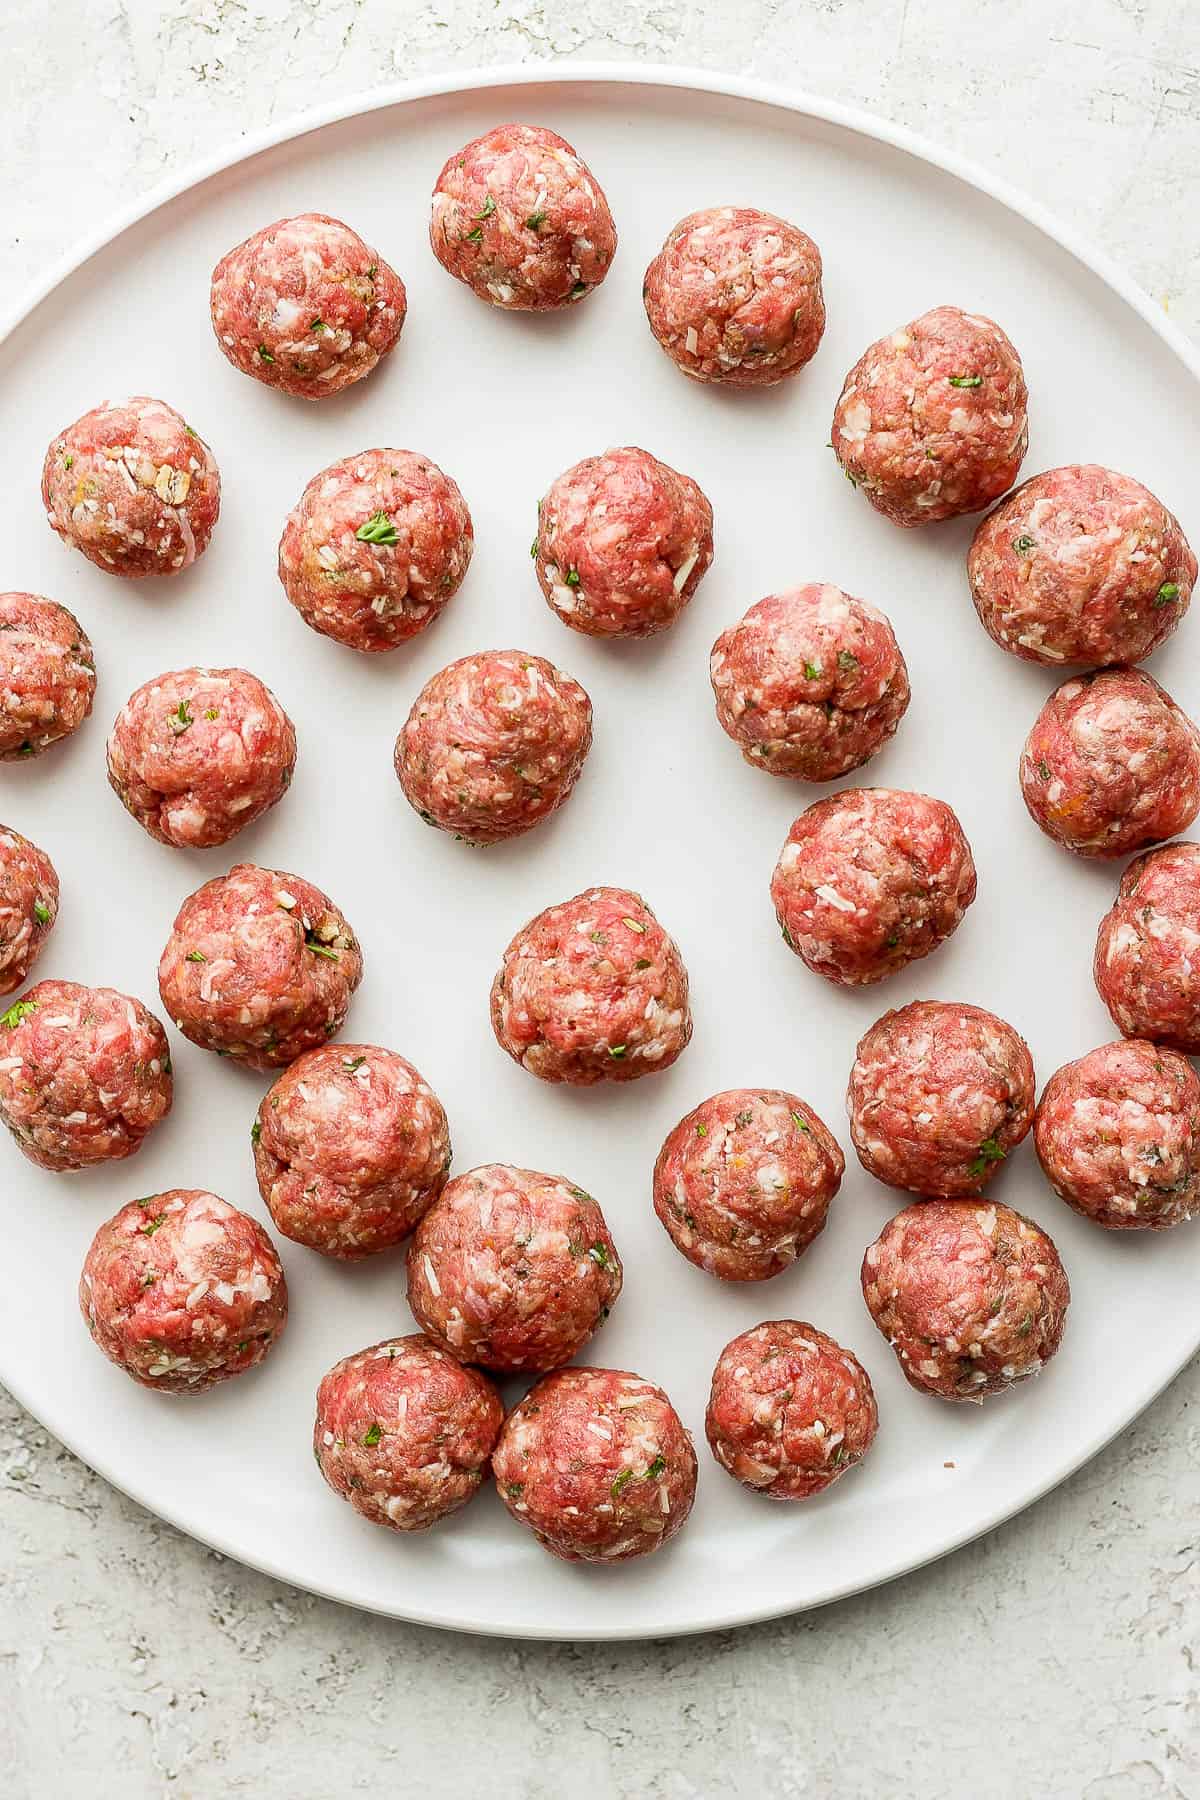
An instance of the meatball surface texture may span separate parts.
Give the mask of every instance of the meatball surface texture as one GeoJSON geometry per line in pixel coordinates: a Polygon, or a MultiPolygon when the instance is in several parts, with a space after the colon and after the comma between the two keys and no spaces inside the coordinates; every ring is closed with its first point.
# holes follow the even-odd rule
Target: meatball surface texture
{"type": "Polygon", "coordinates": [[[288,1291],[283,1271],[269,1236],[255,1220],[207,1191],[176,1189],[129,1202],[99,1229],[85,1260],[79,1291],[80,1307],[94,1340],[107,1357],[141,1385],[172,1394],[195,1394],[255,1367],[279,1339],[288,1317],[288,1291]]]}
{"type": "Polygon", "coordinates": [[[911,1204],[891,1220],[865,1254],[861,1275],[864,1298],[876,1325],[891,1344],[906,1380],[918,1391],[947,1400],[981,1401],[1038,1373],[1059,1349],[1070,1298],[1069,1281],[1053,1242],[1035,1223],[1010,1209],[987,1201],[939,1200],[911,1204]]]}
{"type": "Polygon", "coordinates": [[[811,805],[792,825],[771,881],[771,896],[785,943],[816,973],[839,985],[869,985],[930,954],[955,931],[976,894],[976,871],[970,847],[955,813],[945,802],[918,793],[880,788],[849,788],[811,805]]]}
{"type": "Polygon", "coordinates": [[[844,474],[883,516],[901,527],[914,527],[982,510],[1006,492],[1016,477],[1028,443],[1027,390],[1020,358],[1004,331],[990,318],[941,305],[871,345],[848,374],[832,420],[832,447],[844,474]]]}
{"type": "Polygon", "coordinates": [[[769,386],[795,374],[815,355],[825,328],[821,254],[810,236],[788,221],[754,208],[724,206],[688,214],[673,229],[644,275],[643,296],[648,322],[657,341],[681,372],[699,381],[742,387],[769,386]]]}
{"type": "Polygon", "coordinates": [[[620,1370],[574,1367],[557,1371],[538,1382],[508,1416],[492,1461],[499,1494],[515,1520],[529,1528],[543,1548],[565,1561],[614,1562],[656,1552],[680,1530],[689,1515],[695,1495],[697,1467],[691,1439],[662,1389],[634,1374],[620,1370]]]}
{"type": "Polygon", "coordinates": [[[487,303],[508,309],[542,311],[575,304],[600,285],[608,274],[617,245],[617,233],[605,195],[592,172],[565,139],[545,128],[510,122],[477,137],[447,160],[434,186],[430,232],[432,250],[443,267],[487,303]]]}
{"type": "Polygon", "coordinates": [[[403,1532],[424,1530],[466,1505],[478,1491],[488,1471],[490,1456],[505,1416],[502,1399],[492,1383],[477,1370],[466,1368],[419,1334],[384,1341],[339,1361],[318,1386],[313,1448],[318,1467],[330,1487],[367,1521],[403,1532]]]}

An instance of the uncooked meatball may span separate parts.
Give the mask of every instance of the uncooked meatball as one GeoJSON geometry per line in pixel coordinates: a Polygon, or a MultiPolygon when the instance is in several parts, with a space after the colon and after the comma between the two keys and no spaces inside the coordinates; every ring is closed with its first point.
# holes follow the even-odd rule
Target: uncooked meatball
{"type": "Polygon", "coordinates": [[[0,762],[30,759],[76,730],[92,710],[96,679],[92,645],[73,613],[49,599],[23,592],[0,593],[0,762]]]}
{"type": "Polygon", "coordinates": [[[1114,905],[1100,923],[1094,955],[1094,978],[1101,998],[1123,1036],[1145,1038],[1193,1056],[1200,1053],[1200,844],[1181,841],[1142,854],[1126,867],[1114,905]]]}
{"type": "Polygon", "coordinates": [[[110,988],[96,988],[59,980],[45,980],[32,987],[0,1017],[0,1118],[28,1159],[58,1173],[131,1156],[139,1149],[147,1133],[170,1112],[174,1088],[166,1035],[160,1021],[137,1000],[110,988]]]}
{"type": "Polygon", "coordinates": [[[1118,857],[1187,829],[1200,809],[1200,730],[1153,679],[1136,668],[1111,668],[1067,680],[1048,698],[1026,741],[1020,764],[1021,791],[1032,818],[1049,837],[1083,857],[1118,857]]]}
{"type": "Polygon", "coordinates": [[[267,1234],[256,1221],[209,1191],[175,1189],[130,1202],[99,1228],[85,1261],[79,1288],[80,1307],[91,1336],[105,1355],[140,1385],[173,1394],[195,1394],[258,1365],[282,1335],[288,1317],[288,1291],[282,1267],[267,1234]]]}
{"type": "Polygon", "coordinates": [[[24,984],[54,925],[59,907],[59,880],[53,865],[44,851],[13,829],[0,825],[0,995],[9,995],[24,984]]]}
{"type": "Polygon", "coordinates": [[[159,964],[159,990],[170,1017],[189,1041],[261,1071],[283,1066],[338,1034],[362,975],[362,955],[354,933],[332,901],[312,883],[285,872],[240,863],[225,876],[210,880],[183,902],[159,964]]]}
{"type": "Polygon", "coordinates": [[[287,597],[311,628],[350,648],[365,652],[385,652],[414,637],[438,616],[460,586],[471,560],[474,543],[470,512],[456,484],[427,458],[406,450],[375,449],[338,461],[312,478],[287,519],[278,550],[278,573],[287,597]]]}
{"type": "Polygon", "coordinates": [[[334,394],[371,372],[398,341],[406,315],[406,290],[398,274],[345,223],[324,213],[306,213],[278,220],[251,235],[218,261],[211,281],[210,312],[217,343],[234,368],[291,396],[316,400],[334,394]]]}
{"type": "Polygon", "coordinates": [[[617,236],[608,201],[591,171],[565,139],[545,128],[512,123],[494,127],[447,159],[433,190],[430,243],[441,266],[487,303],[514,310],[550,310],[579,301],[606,279],[616,250],[617,236]]]}
{"type": "Polygon", "coordinates": [[[795,1501],[820,1493],[862,1460],[873,1442],[879,1420],[871,1381],[856,1357],[823,1332],[803,1321],[782,1320],[763,1323],[736,1336],[723,1350],[714,1371],[705,1421],[708,1443],[718,1463],[740,1483],[775,1500],[795,1501]]]}
{"type": "Polygon", "coordinates": [[[213,452],[176,410],[160,400],[139,395],[124,401],[106,402],[84,415],[51,442],[43,466],[42,497],[50,525],[62,539],[106,572],[129,578],[173,574],[191,565],[206,549],[220,510],[220,478],[213,452]]]}
{"type": "Polygon", "coordinates": [[[109,782],[130,814],[158,841],[182,848],[212,847],[226,842],[278,802],[290,785],[296,760],[296,739],[292,722],[272,692],[255,676],[240,668],[191,668],[166,673],[136,689],[116,720],[107,747],[109,782]]]}
{"type": "Polygon", "coordinates": [[[921,1195],[945,1197],[978,1193],[1027,1134],[1032,1123],[1036,1091],[1032,1060],[1026,1042],[1003,1020],[976,1006],[929,1001],[915,1002],[878,1020],[859,1042],[849,1084],[848,1105],[852,1141],[865,1170],[883,1182],[921,1195]]]}
{"type": "Polygon", "coordinates": [[[710,503],[695,481],[635,446],[584,459],[558,477],[538,506],[538,531],[532,546],[538,580],[549,604],[562,623],[585,635],[637,639],[652,636],[672,625],[690,601],[713,556],[713,517],[710,503]]]}
{"type": "Polygon", "coordinates": [[[1200,1209],[1200,1079],[1182,1055],[1139,1038],[1105,1044],[1058,1070],[1047,1083],[1034,1118],[1034,1142],[1044,1173],[1056,1193],[1074,1210],[1110,1230],[1165,1229],[1183,1222],[1200,1209]]]}
{"type": "Polygon", "coordinates": [[[614,1562],[658,1551],[685,1524],[694,1500],[698,1467],[691,1439],[662,1389],[636,1375],[620,1370],[574,1367],[555,1372],[537,1383],[508,1416],[492,1459],[498,1491],[512,1516],[531,1531],[545,1550],[566,1561],[614,1562]]]}
{"type": "Polygon", "coordinates": [[[1076,664],[1092,667],[1143,661],[1171,635],[1188,609],[1198,564],[1176,518],[1139,481],[1096,465],[1069,465],[1039,474],[1026,482],[980,524],[969,551],[968,576],[976,610],[986,631],[1000,647],[1021,658],[1049,665],[1076,664]]]}
{"type": "Polygon", "coordinates": [[[287,1237],[333,1258],[355,1260],[392,1248],[406,1237],[442,1191],[451,1159],[448,1123],[440,1101],[413,1065],[395,1052],[373,1046],[341,1042],[308,1051],[285,1070],[263,1097],[251,1135],[259,1190],[278,1229],[287,1237]]]}
{"type": "Polygon", "coordinates": [[[643,298],[649,325],[660,346],[683,373],[702,382],[744,386],[769,386],[797,373],[815,355],[825,327],[821,254],[812,239],[790,222],[754,208],[725,206],[701,210],[684,217],[674,228],[645,272],[643,298]]]}
{"type": "Polygon", "coordinates": [[[627,889],[593,888],[537,915],[510,941],[491,991],[491,1019],[498,1043],[517,1063],[542,1080],[587,1086],[601,1080],[628,1081],[668,1068],[686,1047],[692,1033],[687,974],[677,947],[641,897],[627,889]]]}
{"type": "Polygon", "coordinates": [[[399,1531],[422,1531],[463,1507],[476,1495],[488,1471],[490,1456],[505,1416],[500,1393],[481,1372],[464,1367],[419,1334],[385,1341],[339,1361],[324,1377],[318,1389],[313,1444],[317,1465],[331,1488],[367,1521],[399,1531]]]}
{"type": "Polygon", "coordinates": [[[545,659],[523,650],[482,652],[459,659],[433,675],[420,692],[395,743],[394,768],[407,800],[426,822],[476,845],[492,844],[523,833],[551,815],[566,801],[581,773],[592,739],[592,707],[588,695],[578,683],[545,659]]]}
{"type": "Polygon", "coordinates": [[[549,1370],[569,1361],[585,1346],[616,1302],[622,1286],[622,1266],[598,1202],[565,1178],[501,1164],[486,1164],[452,1180],[419,1225],[407,1252],[408,1302],[420,1327],[457,1358],[503,1373],[549,1370]]]}
{"type": "Polygon", "coordinates": [[[848,374],[834,412],[831,445],[844,474],[883,516],[902,527],[914,527],[985,509],[1007,491],[1015,479],[1028,444],[1027,389],[1020,359],[1008,337],[993,320],[948,306],[936,307],[870,346],[848,374]]]}
{"type": "Polygon", "coordinates": [[[772,877],[771,896],[785,942],[813,971],[842,986],[876,983],[936,949],[957,927],[976,894],[976,873],[971,851],[956,815],[947,804],[922,794],[895,790],[850,788],[813,804],[794,822],[772,877]]]}
{"type": "Polygon", "coordinates": [[[656,1160],[652,1189],[655,1212],[677,1248],[690,1262],[723,1280],[762,1281],[789,1267],[820,1234],[845,1169],[843,1152],[817,1114],[796,1095],[776,1089],[734,1089],[717,1094],[690,1111],[668,1135],[656,1160]]]}
{"type": "Polygon", "coordinates": [[[978,1402],[1038,1373],[1059,1349],[1070,1297],[1069,1281],[1051,1238],[1030,1220],[1004,1206],[985,1201],[935,1200],[911,1204],[894,1217],[864,1255],[861,1276],[864,1299],[873,1319],[894,1350],[907,1382],[920,1392],[945,1399],[978,1402]]]}
{"type": "Polygon", "coordinates": [[[830,584],[813,583],[761,599],[717,639],[709,661],[719,723],[750,765],[771,774],[817,782],[832,780],[864,764],[892,738],[909,704],[910,692],[906,665],[889,621],[878,609],[830,584]]]}

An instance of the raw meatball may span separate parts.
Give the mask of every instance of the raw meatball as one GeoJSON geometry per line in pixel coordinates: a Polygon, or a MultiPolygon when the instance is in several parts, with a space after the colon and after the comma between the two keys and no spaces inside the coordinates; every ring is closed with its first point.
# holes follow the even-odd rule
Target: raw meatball
{"type": "Polygon", "coordinates": [[[864,1169],[886,1184],[928,1197],[977,1194],[1028,1133],[1033,1119],[1036,1092],[1033,1064],[1026,1042],[1002,1019],[976,1006],[924,1001],[884,1014],[859,1042],[847,1094],[852,1140],[864,1169]]]}
{"type": "Polygon", "coordinates": [[[220,475],[211,449],[172,407],[159,400],[140,395],[121,402],[106,402],[84,415],[51,442],[43,466],[42,497],[49,523],[59,536],[104,571],[129,578],[170,575],[191,565],[206,549],[220,510],[220,475]]]}
{"type": "Polygon", "coordinates": [[[350,648],[366,652],[388,651],[418,634],[436,618],[460,586],[472,558],[474,540],[469,510],[456,484],[427,458],[406,450],[376,449],[336,462],[311,479],[288,518],[279,544],[278,573],[288,598],[311,628],[350,648]]]}
{"type": "Polygon", "coordinates": [[[408,1302],[421,1329],[460,1360],[505,1373],[549,1370],[569,1361],[586,1344],[615,1303],[622,1286],[622,1265],[598,1203],[563,1177],[492,1163],[454,1178],[420,1224],[407,1252],[408,1302]]]}
{"type": "Polygon", "coordinates": [[[296,739],[291,720],[272,692],[256,676],[238,668],[208,669],[194,667],[164,674],[136,689],[116,720],[107,747],[109,782],[128,811],[157,840],[180,848],[203,848],[223,844],[277,803],[290,786],[296,759],[296,739]]]}
{"type": "Polygon", "coordinates": [[[636,1375],[616,1370],[572,1366],[541,1380],[507,1417],[492,1461],[498,1489],[511,1514],[552,1554],[566,1561],[619,1561],[657,1551],[684,1525],[694,1500],[698,1466],[690,1437],[663,1391],[636,1375]]]}
{"type": "Polygon", "coordinates": [[[477,845],[492,844],[528,831],[559,808],[570,794],[581,773],[592,740],[592,705],[582,686],[545,659],[523,650],[481,652],[455,661],[431,677],[418,696],[395,744],[395,771],[408,802],[429,823],[477,845]]]}
{"type": "Polygon", "coordinates": [[[73,613],[49,599],[23,592],[0,593],[0,762],[31,758],[75,731],[91,711],[96,683],[92,645],[73,613]]]}
{"type": "Polygon", "coordinates": [[[23,985],[55,922],[59,905],[59,880],[49,857],[27,838],[8,827],[0,826],[0,995],[11,993],[23,985]]]}
{"type": "Polygon", "coordinates": [[[713,509],[697,483],[639,448],[629,446],[584,459],[556,479],[539,505],[538,532],[533,545],[538,580],[548,603],[563,623],[585,635],[627,638],[646,638],[671,626],[690,600],[713,558],[713,509]]]}
{"type": "Polygon", "coordinates": [[[879,1420],[871,1381],[857,1358],[825,1333],[802,1321],[784,1320],[760,1324],[734,1338],[722,1352],[715,1368],[705,1422],[707,1439],[717,1462],[740,1483],[777,1500],[802,1500],[822,1491],[862,1460],[873,1442],[879,1420]]]}
{"type": "Polygon", "coordinates": [[[677,223],[646,271],[642,294],[651,331],[681,372],[703,382],[721,382],[736,386],[767,386],[797,373],[815,355],[825,327],[821,255],[815,243],[801,229],[774,215],[753,208],[717,207],[694,212],[677,223]]]}
{"type": "Polygon", "coordinates": [[[1200,1208],[1200,1079],[1182,1055],[1140,1039],[1122,1040],[1102,1046],[1055,1072],[1045,1087],[1034,1121],[1034,1142],[1042,1168],[1055,1192],[1075,1210],[1107,1229],[1164,1229],[1185,1221],[1200,1208]]]}
{"type": "Polygon", "coordinates": [[[1049,665],[1073,663],[1094,667],[1143,661],[1169,637],[1187,611],[1198,565],[1177,520],[1148,489],[1129,477],[1095,465],[1072,465],[1047,471],[1027,481],[980,524],[969,551],[968,577],[977,613],[988,634],[1002,648],[1022,658],[1049,665]]]}
{"type": "Polygon", "coordinates": [[[599,886],[542,911],[515,935],[506,950],[491,991],[491,1023],[500,1046],[528,1071],[545,1081],[587,1085],[603,1080],[628,1081],[668,1068],[686,1047],[692,1033],[687,974],[677,947],[641,897],[625,889],[599,886]]]}
{"type": "Polygon", "coordinates": [[[361,978],[363,963],[357,940],[335,904],[317,886],[286,872],[239,863],[227,875],[210,880],[183,902],[159,964],[159,987],[163,1002],[178,1029],[192,1042],[261,1071],[283,1066],[338,1034],[361,978]]]}
{"type": "Polygon", "coordinates": [[[871,345],[848,374],[832,418],[832,447],[844,474],[881,514],[899,526],[913,527],[984,509],[1010,489],[1028,446],[1027,390],[1020,358],[1006,334],[990,319],[942,305],[871,345]]]}
{"type": "Polygon", "coordinates": [[[909,704],[910,692],[906,665],[889,621],[879,610],[830,584],[810,584],[762,599],[716,640],[709,662],[719,725],[738,745],[745,761],[773,775],[830,781],[865,763],[892,738],[909,704]]]}
{"type": "Polygon", "coordinates": [[[1200,730],[1153,679],[1136,668],[1112,668],[1067,680],[1048,698],[1026,741],[1020,764],[1021,789],[1029,812],[1041,829],[1058,843],[1084,857],[1118,857],[1186,829],[1200,809],[1200,730]]]}
{"type": "Polygon", "coordinates": [[[398,1053],[368,1045],[341,1043],[307,1051],[281,1075],[263,1097],[251,1135],[259,1189],[277,1228],[288,1238],[335,1258],[353,1261],[390,1248],[406,1237],[443,1189],[452,1155],[447,1120],[442,1104],[415,1068],[398,1053]]]}
{"type": "Polygon", "coordinates": [[[565,140],[549,129],[514,123],[498,126],[465,146],[446,162],[434,186],[430,230],[432,251],[444,268],[488,303],[515,310],[551,310],[581,299],[606,278],[617,246],[617,234],[605,195],[588,167],[565,140]]]}
{"type": "Polygon", "coordinates": [[[400,1531],[424,1530],[466,1505],[481,1487],[504,1416],[504,1405],[494,1385],[477,1370],[465,1368],[420,1335],[390,1339],[341,1360],[325,1376],[318,1387],[313,1446],[318,1467],[332,1489],[369,1522],[400,1531]]]}
{"type": "Polygon", "coordinates": [[[86,1257],[78,1294],[85,1321],[100,1350],[139,1384],[168,1393],[193,1395],[259,1364],[285,1329],[289,1298],[283,1270],[269,1236],[255,1220],[206,1190],[175,1189],[128,1203],[100,1228],[86,1257]]]}
{"type": "Polygon", "coordinates": [[[109,988],[95,988],[60,980],[44,980],[33,987],[0,1017],[0,1118],[26,1156],[41,1167],[60,1172],[133,1156],[149,1131],[166,1116],[172,1106],[173,1082],[166,1034],[159,1020],[135,999],[109,988]]]}
{"type": "Polygon", "coordinates": [[[1037,1373],[1059,1348],[1070,1296],[1069,1282],[1053,1241],[1030,1220],[1002,1205],[983,1201],[939,1200],[909,1205],[892,1219],[864,1255],[861,1278],[866,1307],[895,1352],[905,1378],[917,1391],[945,1399],[977,1402],[1037,1373]]]}
{"type": "Polygon", "coordinates": [[[690,1262],[723,1280],[762,1281],[789,1267],[820,1233],[845,1169],[843,1152],[817,1114],[796,1095],[775,1089],[734,1089],[717,1094],[688,1113],[667,1136],[655,1164],[652,1189],[655,1212],[677,1248],[690,1262]]]}
{"type": "Polygon", "coordinates": [[[406,315],[406,288],[397,273],[346,224],[323,213],[306,213],[276,221],[247,238],[218,262],[212,276],[210,303],[212,323],[221,350],[234,367],[269,386],[296,397],[318,399],[336,393],[371,372],[398,341],[406,315]]]}
{"type": "Polygon", "coordinates": [[[813,971],[840,985],[872,984],[931,953],[956,929],[976,893],[976,873],[971,851],[955,813],[947,804],[922,794],[881,788],[850,788],[813,804],[794,822],[772,877],[771,895],[785,942],[813,971]]]}
{"type": "Polygon", "coordinates": [[[1190,1055],[1200,1055],[1200,843],[1175,843],[1139,856],[1125,869],[1114,905],[1099,926],[1094,959],[1094,977],[1100,996],[1124,1037],[1143,1037],[1190,1055]]]}

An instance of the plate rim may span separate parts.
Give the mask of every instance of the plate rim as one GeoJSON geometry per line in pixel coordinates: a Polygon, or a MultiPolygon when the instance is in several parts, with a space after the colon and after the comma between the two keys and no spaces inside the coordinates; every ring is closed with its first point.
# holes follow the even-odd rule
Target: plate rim
{"type": "MultiPolygon", "coordinates": [[[[920,133],[860,107],[769,81],[691,65],[549,60],[443,71],[363,91],[296,113],[226,144],[212,155],[194,160],[127,206],[113,211],[25,288],[14,307],[0,315],[0,346],[13,336],[67,280],[151,216],[227,171],[338,124],[423,100],[518,87],[596,86],[611,89],[627,86],[685,92],[748,103],[841,129],[900,152],[959,181],[1000,205],[1068,254],[1136,314],[1200,384],[1200,349],[1121,266],[1051,210],[1010,182],[920,133]]],[[[211,1533],[158,1506],[111,1472],[105,1461],[82,1456],[54,1412],[27,1400],[21,1379],[0,1367],[0,1380],[23,1408],[114,1490],[206,1548],[285,1585],[378,1616],[465,1634],[529,1641],[633,1642],[689,1637],[804,1613],[878,1587],[942,1559],[1019,1515],[1073,1476],[1134,1423],[1180,1374],[1200,1349],[1200,1324],[1194,1344],[1163,1376],[1158,1373],[1132,1410],[1115,1425],[1105,1425],[1076,1456],[1031,1489],[1014,1507],[1005,1502],[927,1555],[894,1558],[864,1582],[846,1579],[807,1599],[728,1609],[664,1629],[503,1625],[422,1609],[400,1611],[323,1587],[318,1575],[302,1580],[265,1554],[248,1555],[218,1533],[211,1533]]]]}

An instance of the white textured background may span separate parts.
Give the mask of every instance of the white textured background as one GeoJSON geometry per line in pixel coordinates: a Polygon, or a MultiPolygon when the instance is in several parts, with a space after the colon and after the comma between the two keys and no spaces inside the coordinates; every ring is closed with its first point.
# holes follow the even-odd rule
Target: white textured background
{"type": "MultiPolygon", "coordinates": [[[[1200,1795],[1200,1484],[1196,1414],[1200,1372],[1193,1366],[1117,1444],[1039,1506],[947,1562],[811,1617],[702,1640],[623,1647],[511,1645],[459,1638],[352,1614],[247,1572],[184,1540],[96,1479],[0,1391],[0,1794],[7,1800],[109,1796],[256,1796],[322,1800],[359,1793],[512,1800],[879,1797],[883,1800],[1191,1800],[1200,1795]]],[[[863,105],[927,133],[1007,176],[1090,233],[1196,336],[1200,330],[1200,5],[1193,0],[471,0],[12,0],[0,10],[3,305],[109,211],[241,133],[319,102],[438,68],[562,57],[692,63],[765,76],[863,105]]]]}

